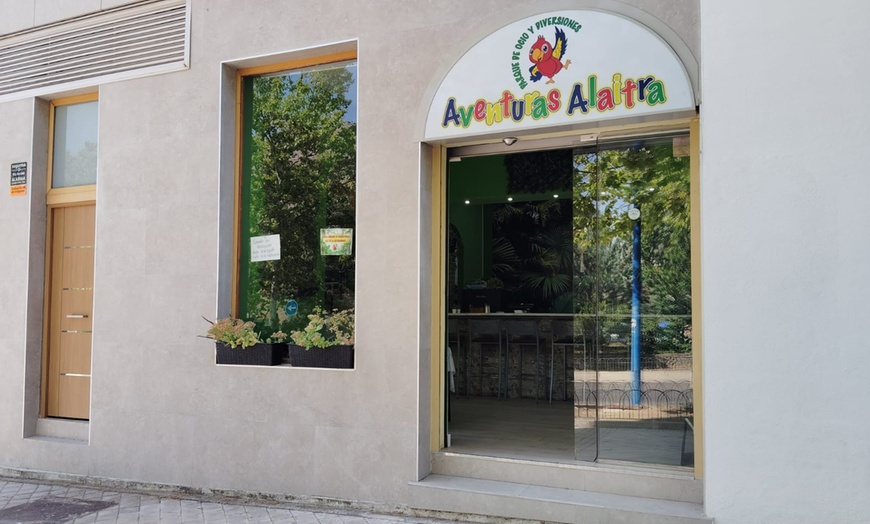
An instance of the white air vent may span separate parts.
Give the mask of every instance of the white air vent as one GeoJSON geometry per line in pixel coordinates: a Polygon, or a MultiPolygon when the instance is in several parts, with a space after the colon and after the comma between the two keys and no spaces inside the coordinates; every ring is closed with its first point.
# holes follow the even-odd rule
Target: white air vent
{"type": "Polygon", "coordinates": [[[189,23],[187,2],[175,0],[140,3],[24,32],[0,39],[0,101],[95,85],[110,81],[187,68],[189,53],[189,23]]]}

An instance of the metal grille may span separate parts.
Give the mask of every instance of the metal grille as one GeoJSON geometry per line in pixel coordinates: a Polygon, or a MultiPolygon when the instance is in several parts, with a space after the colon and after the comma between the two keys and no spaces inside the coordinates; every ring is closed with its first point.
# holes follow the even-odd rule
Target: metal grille
{"type": "Polygon", "coordinates": [[[93,85],[109,79],[128,78],[156,72],[160,66],[177,65],[177,70],[188,66],[188,7],[185,1],[173,0],[143,3],[21,33],[0,39],[0,101],[85,84],[93,85]]]}

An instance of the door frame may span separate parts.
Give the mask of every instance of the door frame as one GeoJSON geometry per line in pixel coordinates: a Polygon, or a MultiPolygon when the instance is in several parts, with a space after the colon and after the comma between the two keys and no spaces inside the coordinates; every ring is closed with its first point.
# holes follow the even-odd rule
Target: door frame
{"type": "Polygon", "coordinates": [[[39,418],[46,418],[48,398],[49,352],[51,314],[52,268],[52,253],[54,218],[54,209],[60,207],[69,207],[89,205],[96,205],[96,184],[58,188],[52,188],[55,123],[55,111],[58,106],[70,105],[85,102],[98,101],[100,95],[96,92],[77,95],[54,99],[49,102],[48,118],[49,116],[46,185],[46,220],[44,258],[43,318],[42,332],[41,377],[39,409],[39,418]]]}
{"type": "Polygon", "coordinates": [[[445,448],[447,439],[445,363],[446,333],[446,252],[447,212],[446,195],[448,156],[480,156],[504,153],[583,146],[600,141],[645,137],[682,131],[688,132],[690,144],[690,222],[691,256],[693,388],[694,422],[695,478],[704,478],[704,444],[701,285],[700,186],[700,140],[699,117],[639,125],[574,131],[569,133],[533,136],[509,146],[502,143],[499,137],[486,137],[475,143],[460,143],[449,149],[451,143],[429,144],[432,149],[431,166],[421,166],[432,171],[429,180],[431,196],[431,212],[430,251],[433,263],[430,278],[431,317],[430,322],[430,409],[429,432],[430,452],[435,453],[445,448]]]}

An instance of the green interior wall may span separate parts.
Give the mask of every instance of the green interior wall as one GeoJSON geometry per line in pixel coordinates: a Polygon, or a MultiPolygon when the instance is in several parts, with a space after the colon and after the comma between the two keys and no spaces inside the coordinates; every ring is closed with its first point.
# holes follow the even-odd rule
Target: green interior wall
{"type": "Polygon", "coordinates": [[[491,277],[492,210],[490,204],[505,203],[509,196],[516,202],[548,199],[553,196],[545,193],[536,194],[522,193],[509,195],[507,191],[508,177],[504,163],[506,154],[465,158],[458,162],[449,162],[448,175],[448,221],[459,231],[464,247],[463,265],[460,269],[460,284],[491,277]],[[467,199],[470,203],[464,204],[467,199]]]}
{"type": "Polygon", "coordinates": [[[449,163],[448,199],[450,223],[459,231],[464,247],[463,263],[460,272],[460,279],[465,282],[488,278],[491,273],[487,259],[491,260],[488,240],[492,239],[489,212],[486,208],[486,204],[506,201],[507,176],[503,161],[504,155],[466,158],[459,162],[449,163]],[[467,199],[470,203],[464,204],[467,199]]]}

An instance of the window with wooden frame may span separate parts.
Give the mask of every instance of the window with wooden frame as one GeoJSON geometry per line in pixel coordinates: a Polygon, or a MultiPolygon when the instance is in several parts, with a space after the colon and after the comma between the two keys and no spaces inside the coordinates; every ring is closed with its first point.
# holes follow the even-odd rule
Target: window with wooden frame
{"type": "Polygon", "coordinates": [[[237,317],[256,322],[259,333],[271,333],[277,329],[289,334],[303,330],[309,321],[308,315],[320,309],[327,313],[340,312],[352,320],[355,294],[355,223],[356,207],[357,69],[355,50],[325,56],[238,71],[238,145],[236,231],[236,263],[233,312],[237,317]]]}
{"type": "Polygon", "coordinates": [[[49,164],[48,205],[53,205],[90,200],[95,200],[97,174],[98,130],[98,93],[93,93],[51,101],[50,118],[49,164]]]}

